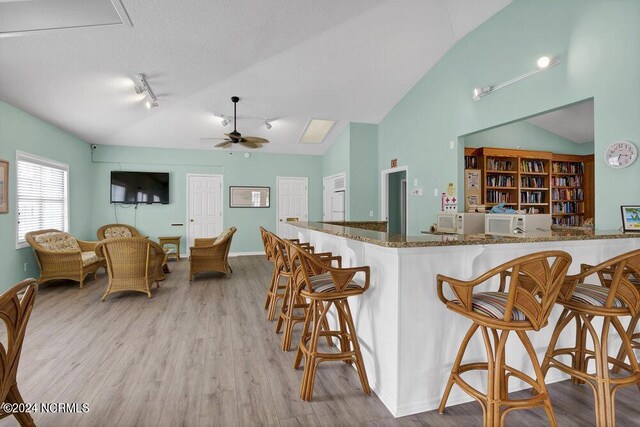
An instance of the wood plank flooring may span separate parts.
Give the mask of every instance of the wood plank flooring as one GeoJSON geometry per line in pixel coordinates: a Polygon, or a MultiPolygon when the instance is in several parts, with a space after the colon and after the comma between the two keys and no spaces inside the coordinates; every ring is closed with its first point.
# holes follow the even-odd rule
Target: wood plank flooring
{"type": "MultiPolygon", "coordinates": [[[[268,322],[262,308],[271,266],[260,255],[230,259],[234,272],[229,280],[218,274],[201,275],[189,284],[187,261],[171,262],[172,272],[150,300],[141,293],[114,294],[105,302],[99,302],[106,285],[106,275],[100,274],[97,281],[89,281],[83,290],[68,281],[41,287],[30,322],[18,376],[19,387],[26,402],[87,402],[90,406],[89,413],[55,414],[33,414],[39,426],[141,425],[236,426],[435,426],[482,425],[482,413],[479,404],[469,403],[448,408],[444,416],[431,412],[395,419],[376,396],[364,397],[355,371],[344,363],[320,365],[312,403],[301,402],[298,396],[302,370],[292,370],[294,353],[280,351],[280,335],[274,334],[275,322],[268,322]]],[[[587,386],[577,386],[564,382],[550,386],[550,391],[559,423],[563,426],[593,425],[593,397],[587,386]]],[[[626,388],[617,394],[618,425],[640,425],[640,395],[637,388],[626,388]]],[[[548,423],[542,410],[515,411],[506,418],[509,425],[544,425],[548,423]]],[[[13,417],[0,420],[0,426],[18,425],[13,417]]],[[[416,384],[425,387],[441,385],[416,384]]]]}

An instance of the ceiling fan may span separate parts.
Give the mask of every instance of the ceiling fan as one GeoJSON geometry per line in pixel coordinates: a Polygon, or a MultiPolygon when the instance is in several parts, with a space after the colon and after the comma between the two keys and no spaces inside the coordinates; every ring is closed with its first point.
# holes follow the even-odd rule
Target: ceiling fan
{"type": "MultiPolygon", "coordinates": [[[[261,148],[262,144],[269,143],[269,140],[264,138],[249,136],[243,137],[241,133],[237,131],[236,121],[237,119],[236,110],[237,104],[241,98],[232,95],[231,100],[234,104],[234,114],[233,118],[234,130],[229,133],[224,133],[227,137],[222,142],[215,145],[215,147],[227,147],[233,144],[239,144],[252,149],[261,148]]],[[[219,138],[202,138],[202,140],[215,139],[221,139],[219,138]]]]}

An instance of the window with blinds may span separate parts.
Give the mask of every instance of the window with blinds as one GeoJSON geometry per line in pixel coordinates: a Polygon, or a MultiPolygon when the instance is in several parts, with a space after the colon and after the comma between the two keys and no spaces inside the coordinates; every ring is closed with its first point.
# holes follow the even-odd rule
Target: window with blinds
{"type": "Polygon", "coordinates": [[[17,223],[17,247],[26,246],[26,241],[24,237],[27,232],[50,228],[67,231],[68,227],[68,165],[21,152],[17,152],[17,206],[18,212],[17,223]]]}

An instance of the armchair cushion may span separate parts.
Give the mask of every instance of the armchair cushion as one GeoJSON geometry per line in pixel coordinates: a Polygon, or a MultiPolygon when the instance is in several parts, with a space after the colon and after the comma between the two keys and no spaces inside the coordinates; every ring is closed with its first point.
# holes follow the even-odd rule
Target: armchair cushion
{"type": "Polygon", "coordinates": [[[219,243],[231,234],[232,234],[232,230],[230,229],[226,229],[217,237],[213,244],[219,243]]]}
{"type": "Polygon", "coordinates": [[[81,252],[82,263],[82,267],[86,267],[92,264],[101,260],[99,256],[93,251],[89,251],[85,252],[81,252]]]}
{"type": "Polygon", "coordinates": [[[66,232],[49,232],[35,236],[34,240],[45,250],[60,253],[74,253],[81,252],[80,246],[75,238],[66,232]]]}
{"type": "MultiPolygon", "coordinates": [[[[497,319],[503,319],[506,311],[506,305],[508,297],[508,293],[502,292],[483,292],[479,293],[474,293],[472,299],[472,307],[474,312],[497,319]]],[[[520,310],[516,308],[512,308],[512,319],[515,321],[521,321],[526,320],[525,314],[520,310]]],[[[458,300],[451,300],[456,304],[462,305],[458,300]]]]}
{"type": "Polygon", "coordinates": [[[114,225],[109,227],[104,230],[104,235],[106,239],[125,237],[133,237],[130,229],[126,227],[114,225]]]}
{"type": "MultiPolygon", "coordinates": [[[[573,302],[595,306],[604,307],[610,291],[609,287],[582,283],[578,283],[571,297],[573,302]]],[[[626,306],[623,301],[615,296],[612,308],[622,308],[626,306]]]]}

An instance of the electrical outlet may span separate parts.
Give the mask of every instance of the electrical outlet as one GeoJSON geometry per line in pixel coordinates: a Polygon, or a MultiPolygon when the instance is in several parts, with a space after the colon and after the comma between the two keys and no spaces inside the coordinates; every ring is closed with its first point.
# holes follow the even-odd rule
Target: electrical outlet
{"type": "Polygon", "coordinates": [[[439,197],[440,193],[439,195],[439,190],[436,188],[434,188],[434,197],[439,197]]]}
{"type": "Polygon", "coordinates": [[[26,272],[27,272],[28,268],[28,263],[25,262],[23,266],[23,271],[26,272]]]}
{"type": "Polygon", "coordinates": [[[369,215],[371,217],[375,216],[374,215],[374,211],[372,210],[370,210],[369,215]]]}
{"type": "Polygon", "coordinates": [[[449,149],[451,150],[455,149],[455,142],[456,141],[452,140],[450,141],[449,142],[449,149]]]}

